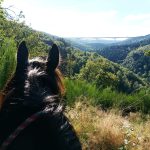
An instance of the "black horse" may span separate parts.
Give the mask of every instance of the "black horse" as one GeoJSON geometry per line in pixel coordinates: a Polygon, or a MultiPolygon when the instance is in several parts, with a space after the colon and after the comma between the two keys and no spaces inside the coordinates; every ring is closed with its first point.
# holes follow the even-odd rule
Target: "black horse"
{"type": "Polygon", "coordinates": [[[30,117],[34,114],[38,112],[48,112],[41,115],[20,132],[10,144],[9,142],[7,149],[10,150],[81,150],[81,145],[77,136],[73,128],[66,117],[63,113],[63,106],[60,98],[64,91],[64,86],[62,82],[62,77],[60,71],[58,70],[59,60],[59,51],[57,45],[53,44],[53,45],[46,60],[43,58],[36,58],[28,61],[28,50],[24,41],[19,45],[17,56],[17,64],[16,71],[13,77],[9,82],[4,90],[5,94],[4,101],[2,107],[0,111],[0,145],[2,145],[7,139],[16,129],[25,120],[30,117]]]}

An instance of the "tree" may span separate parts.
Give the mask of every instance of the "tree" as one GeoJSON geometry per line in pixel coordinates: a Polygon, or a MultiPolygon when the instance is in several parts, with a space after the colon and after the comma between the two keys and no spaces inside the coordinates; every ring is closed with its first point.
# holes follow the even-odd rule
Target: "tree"
{"type": "Polygon", "coordinates": [[[16,64],[16,60],[15,56],[16,52],[16,46],[14,40],[12,39],[5,38],[0,48],[0,63],[1,61],[0,66],[0,91],[1,91],[7,82],[8,79],[11,78],[12,75],[15,70],[16,64]]]}
{"type": "Polygon", "coordinates": [[[102,88],[111,86],[112,87],[116,87],[118,83],[118,79],[116,75],[106,70],[108,69],[107,65],[110,65],[103,59],[99,58],[99,59],[92,61],[93,60],[88,60],[85,67],[83,67],[80,71],[79,78],[83,80],[85,80],[89,82],[95,83],[96,84],[98,88],[102,88]]]}

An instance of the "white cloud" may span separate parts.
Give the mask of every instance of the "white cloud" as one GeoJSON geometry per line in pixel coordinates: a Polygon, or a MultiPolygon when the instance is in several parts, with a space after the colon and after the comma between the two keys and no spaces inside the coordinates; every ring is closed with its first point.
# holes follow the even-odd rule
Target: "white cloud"
{"type": "Polygon", "coordinates": [[[95,12],[91,13],[66,9],[51,8],[45,8],[36,3],[32,3],[33,1],[28,0],[24,1],[16,0],[5,0],[5,5],[15,5],[18,11],[19,10],[23,10],[24,13],[26,17],[26,20],[27,24],[31,24],[32,27],[38,30],[44,31],[54,35],[63,36],[74,37],[72,36],[79,37],[100,37],[105,36],[103,37],[114,36],[134,36],[150,34],[150,13],[144,14],[131,14],[123,17],[120,12],[114,10],[99,12],[95,12]]]}
{"type": "Polygon", "coordinates": [[[62,36],[97,36],[105,33],[102,33],[109,28],[110,21],[113,21],[116,15],[116,12],[114,11],[98,13],[85,13],[70,11],[61,11],[53,10],[51,11],[47,10],[43,10],[42,14],[36,12],[35,14],[33,13],[26,17],[29,19],[28,22],[32,21],[31,22],[32,26],[41,30],[45,29],[47,31],[53,34],[59,35],[62,36]],[[44,18],[43,16],[44,13],[44,18]],[[40,22],[39,20],[40,18],[40,22]]]}
{"type": "Polygon", "coordinates": [[[124,20],[127,21],[137,21],[150,20],[150,13],[146,13],[148,14],[135,14],[137,15],[133,14],[135,15],[130,15],[126,16],[124,20]]]}
{"type": "Polygon", "coordinates": [[[144,13],[142,14],[132,14],[125,17],[124,18],[122,21],[122,23],[123,27],[128,34],[131,35],[135,36],[142,35],[150,34],[150,13],[144,13]]]}

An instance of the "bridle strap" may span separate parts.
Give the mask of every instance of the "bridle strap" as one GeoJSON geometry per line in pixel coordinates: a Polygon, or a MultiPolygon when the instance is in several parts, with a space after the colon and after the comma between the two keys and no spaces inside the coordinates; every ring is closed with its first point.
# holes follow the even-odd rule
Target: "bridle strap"
{"type": "Polygon", "coordinates": [[[44,111],[40,111],[34,114],[28,118],[16,128],[17,129],[13,132],[12,133],[2,144],[0,147],[0,150],[6,150],[7,148],[15,139],[21,132],[22,131],[26,128],[33,122],[39,118],[40,116],[45,114],[49,112],[46,110],[42,110],[44,111]]]}

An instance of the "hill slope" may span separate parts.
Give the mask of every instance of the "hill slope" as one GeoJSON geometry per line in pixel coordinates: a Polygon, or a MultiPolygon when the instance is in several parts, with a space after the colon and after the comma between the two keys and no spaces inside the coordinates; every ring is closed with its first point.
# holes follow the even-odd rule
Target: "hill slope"
{"type": "Polygon", "coordinates": [[[101,49],[97,50],[98,53],[108,59],[114,62],[120,63],[123,62],[123,61],[131,51],[141,46],[144,46],[150,44],[150,35],[146,35],[148,36],[138,37],[126,40],[122,42],[114,44],[110,46],[105,47],[101,49]]]}
{"type": "Polygon", "coordinates": [[[147,46],[139,47],[139,48],[132,51],[131,51],[123,62],[122,65],[132,71],[140,76],[144,77],[142,78],[147,78],[148,80],[149,81],[150,81],[150,77],[149,79],[150,73],[150,56],[145,55],[146,51],[150,50],[150,45],[145,45],[147,46]]]}

